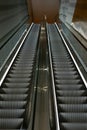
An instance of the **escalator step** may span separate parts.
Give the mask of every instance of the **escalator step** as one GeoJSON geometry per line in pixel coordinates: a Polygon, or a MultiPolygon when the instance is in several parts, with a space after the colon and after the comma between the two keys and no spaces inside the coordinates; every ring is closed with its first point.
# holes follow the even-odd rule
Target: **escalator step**
{"type": "Polygon", "coordinates": [[[59,64],[63,66],[63,65],[68,66],[66,65],[72,66],[73,64],[73,62],[68,58],[62,59],[64,58],[59,59],[61,58],[57,59],[59,58],[53,58],[53,65],[59,65],[59,64]]]}
{"type": "Polygon", "coordinates": [[[26,66],[28,67],[12,67],[12,70],[19,71],[32,70],[32,67],[28,66],[30,67],[26,66]]]}
{"type": "Polygon", "coordinates": [[[82,104],[87,102],[87,97],[83,96],[84,97],[71,97],[67,96],[69,97],[58,97],[57,99],[58,103],[63,104],[82,104]]]}
{"type": "Polygon", "coordinates": [[[28,53],[29,50],[26,51],[26,49],[23,53],[23,49],[21,53],[19,53],[19,56],[18,54],[17,59],[25,59],[23,60],[29,59],[33,59],[35,55],[35,51],[32,51],[32,54],[31,51],[29,56],[28,53]]]}
{"type": "MultiPolygon", "coordinates": [[[[57,59],[61,58],[60,59],[70,58],[70,56],[66,53],[63,57],[62,54],[64,54],[60,52],[59,56],[58,54],[57,56],[54,49],[54,53],[52,53],[56,55],[54,57],[54,55],[51,57],[55,58],[59,58],[57,59]],[[60,54],[61,54],[61,55],[60,56],[60,54]]],[[[52,48],[52,50],[53,50],[53,49],[52,48]]]]}
{"type": "Polygon", "coordinates": [[[7,94],[24,94],[28,93],[28,90],[30,89],[26,88],[17,88],[19,89],[13,88],[3,88],[3,91],[7,94]]]}
{"type": "Polygon", "coordinates": [[[27,99],[27,94],[19,94],[21,95],[17,94],[0,94],[0,100],[5,101],[23,101],[27,99]]]}
{"type": "Polygon", "coordinates": [[[30,78],[7,78],[5,82],[15,83],[16,81],[16,83],[19,82],[27,83],[28,82],[32,79],[30,78]]]}
{"type": "Polygon", "coordinates": [[[76,84],[81,83],[81,80],[80,79],[76,80],[72,79],[73,80],[68,79],[70,80],[66,79],[68,80],[61,80],[57,79],[54,81],[58,84],[74,84],[72,85],[76,84]]]}
{"type": "Polygon", "coordinates": [[[24,109],[0,109],[0,118],[21,118],[23,115],[25,111],[24,109]]]}
{"type": "Polygon", "coordinates": [[[58,97],[59,96],[67,96],[68,98],[68,96],[72,97],[77,96],[85,96],[86,92],[85,90],[75,90],[77,91],[73,90],[74,91],[70,90],[68,91],[66,90],[57,90],[56,92],[58,97]]]}
{"type": "Polygon", "coordinates": [[[83,123],[82,122],[84,123],[87,122],[87,113],[60,113],[59,116],[60,122],[76,122],[74,123],[79,122],[83,123]]]}
{"type": "Polygon", "coordinates": [[[59,62],[62,61],[62,62],[65,61],[66,62],[70,60],[71,62],[70,57],[70,56],[66,54],[65,55],[64,57],[61,55],[56,56],[56,54],[52,57],[54,61],[55,61],[55,60],[59,62]]]}
{"type": "Polygon", "coordinates": [[[25,107],[26,103],[26,101],[0,101],[0,108],[7,109],[23,109],[25,107]]]}
{"type": "Polygon", "coordinates": [[[27,74],[9,74],[8,77],[11,78],[29,78],[31,75],[31,73],[27,74]]]}
{"type": "MultiPolygon", "coordinates": [[[[17,56],[17,61],[23,61],[23,60],[27,62],[27,61],[31,61],[31,63],[34,59],[34,55],[35,56],[33,53],[32,55],[28,55],[27,57],[27,55],[23,55],[17,56]]],[[[26,53],[26,52],[25,51],[25,53],[26,53]]]]}
{"type": "Polygon", "coordinates": [[[61,75],[68,75],[72,76],[73,75],[77,75],[77,71],[67,71],[69,70],[65,71],[62,69],[64,71],[58,71],[60,72],[55,71],[55,75],[58,75],[56,74],[61,75]]]}
{"type": "Polygon", "coordinates": [[[16,118],[18,119],[0,119],[0,130],[1,128],[4,129],[16,129],[20,128],[21,124],[22,126],[23,120],[24,119],[19,118],[21,119],[16,118]]]}
{"type": "Polygon", "coordinates": [[[60,58],[60,56],[58,60],[58,58],[53,58],[53,65],[57,64],[56,65],[58,64],[59,66],[59,63],[64,65],[65,62],[65,65],[72,65],[73,64],[71,60],[72,59],[67,58],[63,59],[65,58],[60,58]]]}
{"type": "Polygon", "coordinates": [[[62,123],[60,124],[61,130],[87,130],[87,123],[62,123]]]}
{"type": "Polygon", "coordinates": [[[4,82],[3,87],[10,88],[28,88],[30,84],[31,83],[5,83],[4,82]]]}
{"type": "Polygon", "coordinates": [[[68,58],[64,58],[66,59],[53,59],[53,64],[58,65],[63,65],[61,66],[66,65],[64,66],[69,65],[73,65],[73,62],[71,60],[70,62],[68,58]]]}
{"type": "MultiPolygon", "coordinates": [[[[22,58],[23,57],[24,58],[25,57],[26,60],[27,58],[30,59],[30,58],[33,58],[35,54],[35,50],[32,50],[32,52],[30,52],[30,55],[28,55],[28,53],[25,52],[28,52],[29,50],[24,50],[22,49],[22,52],[20,52],[17,57],[18,59],[20,57],[22,58]]],[[[31,51],[31,50],[30,51],[31,51]]]]}
{"type": "Polygon", "coordinates": [[[55,73],[57,70],[57,72],[62,71],[60,72],[66,71],[64,72],[68,71],[72,71],[71,72],[75,71],[75,70],[74,66],[73,68],[57,68],[55,67],[53,68],[55,73]]]}
{"type": "Polygon", "coordinates": [[[78,79],[79,78],[78,75],[72,75],[70,74],[68,75],[60,73],[62,74],[57,73],[59,74],[55,74],[55,78],[58,79],[69,79],[67,80],[72,79],[78,79]]]}
{"type": "Polygon", "coordinates": [[[27,69],[25,70],[10,70],[10,73],[19,74],[27,74],[32,73],[32,69],[27,69]]]}
{"type": "Polygon", "coordinates": [[[60,65],[64,66],[62,65],[66,66],[67,65],[72,65],[74,64],[70,61],[71,62],[68,61],[67,63],[65,59],[65,61],[61,61],[61,62],[55,60],[54,62],[53,60],[53,64],[60,65]]]}
{"type": "Polygon", "coordinates": [[[34,60],[27,59],[29,60],[25,62],[24,63],[24,59],[23,62],[20,60],[18,60],[22,62],[18,63],[14,63],[12,67],[25,67],[29,66],[27,67],[31,66],[29,67],[33,66],[33,64],[34,60]]]}
{"type": "Polygon", "coordinates": [[[75,85],[70,84],[64,85],[60,85],[56,84],[56,89],[63,90],[68,90],[66,91],[71,90],[81,90],[85,88],[82,84],[75,84],[77,85],[73,84],[75,85]]]}
{"type": "Polygon", "coordinates": [[[26,64],[30,64],[30,60],[32,65],[34,61],[35,60],[31,61],[31,59],[26,59],[28,60],[21,59],[23,60],[19,59],[21,60],[16,60],[13,66],[16,67],[16,66],[20,66],[25,63],[26,64]]]}
{"type": "Polygon", "coordinates": [[[73,63],[72,65],[66,65],[62,64],[64,65],[60,64],[54,64],[53,66],[57,68],[70,68],[74,67],[73,63]]]}
{"type": "Polygon", "coordinates": [[[87,112],[87,104],[59,104],[58,107],[60,112],[69,112],[67,113],[71,112],[69,113],[74,112],[78,113],[82,112],[85,113],[83,112],[87,112]]]}
{"type": "MultiPolygon", "coordinates": [[[[20,130],[20,129],[9,129],[11,130],[20,130]]],[[[9,130],[8,128],[6,129],[0,129],[1,130],[9,130]]],[[[21,129],[23,130],[24,130],[26,129],[21,129]]]]}

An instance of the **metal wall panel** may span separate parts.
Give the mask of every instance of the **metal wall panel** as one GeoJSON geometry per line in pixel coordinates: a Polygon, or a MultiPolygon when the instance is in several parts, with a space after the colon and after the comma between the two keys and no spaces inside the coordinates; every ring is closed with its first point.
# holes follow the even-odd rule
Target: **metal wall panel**
{"type": "Polygon", "coordinates": [[[61,0],[60,11],[59,16],[61,20],[66,22],[71,23],[72,21],[75,8],[77,0],[61,0]]]}
{"type": "Polygon", "coordinates": [[[44,21],[46,21],[50,23],[52,23],[56,21],[57,21],[58,17],[59,2],[59,0],[28,0],[29,2],[30,4],[31,2],[32,8],[32,21],[36,23],[40,23],[44,21]]]}
{"type": "Polygon", "coordinates": [[[73,20],[73,22],[80,21],[87,21],[87,0],[77,0],[77,2],[74,15],[73,20]]]}
{"type": "Polygon", "coordinates": [[[8,1],[4,0],[0,0],[0,40],[5,36],[19,24],[22,23],[23,20],[27,18],[28,14],[26,2],[26,0],[6,0],[8,1]]]}

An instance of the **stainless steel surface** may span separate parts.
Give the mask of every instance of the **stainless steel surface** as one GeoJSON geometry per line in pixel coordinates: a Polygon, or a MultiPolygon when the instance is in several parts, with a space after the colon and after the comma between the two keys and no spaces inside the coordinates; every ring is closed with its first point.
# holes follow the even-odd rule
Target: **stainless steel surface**
{"type": "Polygon", "coordinates": [[[40,44],[39,42],[40,46],[40,52],[39,56],[40,54],[39,61],[39,71],[38,78],[37,91],[36,104],[35,115],[34,126],[34,130],[50,130],[49,114],[49,89],[50,85],[49,87],[49,81],[48,72],[49,74],[48,65],[48,60],[47,62],[48,58],[47,60],[48,55],[47,48],[47,43],[46,36],[45,27],[43,26],[41,27],[40,42],[39,40],[40,44]]]}
{"type": "MultiPolygon", "coordinates": [[[[50,42],[50,38],[48,29],[47,30],[48,45],[48,50],[49,54],[50,68],[51,72],[52,86],[53,96],[54,108],[55,116],[55,120],[56,124],[55,122],[56,128],[56,130],[60,130],[59,123],[58,111],[57,104],[56,96],[55,85],[54,76],[52,62],[52,58],[51,51],[50,42]]],[[[47,23],[47,25],[48,25],[48,24],[47,23]]]]}

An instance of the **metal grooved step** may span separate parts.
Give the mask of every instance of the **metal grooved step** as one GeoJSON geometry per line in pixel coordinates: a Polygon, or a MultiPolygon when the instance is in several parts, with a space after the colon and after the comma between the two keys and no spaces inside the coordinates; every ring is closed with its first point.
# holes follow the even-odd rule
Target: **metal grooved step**
{"type": "Polygon", "coordinates": [[[7,130],[13,129],[13,130],[22,128],[23,127],[23,123],[25,114],[26,106],[27,103],[30,90],[32,77],[33,70],[35,59],[36,52],[37,42],[39,31],[39,25],[33,25],[32,30],[26,40],[24,44],[18,54],[5,79],[0,89],[0,130],[6,129],[7,130]],[[35,39],[33,39],[33,36],[35,36],[35,39]]]}
{"type": "Polygon", "coordinates": [[[52,54],[52,61],[54,74],[55,86],[57,102],[58,109],[59,115],[59,120],[60,130],[87,130],[87,101],[86,88],[75,66],[70,56],[70,55],[62,41],[59,35],[55,26],[56,25],[48,25],[48,29],[50,38],[51,45],[50,43],[52,54]]]}

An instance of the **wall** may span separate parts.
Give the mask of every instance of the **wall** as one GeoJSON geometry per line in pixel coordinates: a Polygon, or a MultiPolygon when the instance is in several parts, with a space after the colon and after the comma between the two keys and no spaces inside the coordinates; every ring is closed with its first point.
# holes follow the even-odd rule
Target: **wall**
{"type": "Polygon", "coordinates": [[[59,17],[62,21],[69,23],[73,22],[72,21],[75,9],[77,0],[61,0],[60,6],[59,17]]]}
{"type": "Polygon", "coordinates": [[[28,15],[27,11],[26,0],[0,0],[0,42],[3,37],[4,37],[13,29],[18,25],[21,23],[22,23],[23,20],[27,20],[26,19],[28,15]]]}
{"type": "Polygon", "coordinates": [[[87,0],[77,0],[77,2],[74,15],[73,18],[73,22],[78,21],[87,21],[87,0]]]}
{"type": "Polygon", "coordinates": [[[59,17],[61,20],[62,21],[69,24],[77,31],[86,39],[87,39],[87,0],[61,0],[59,15],[59,17]]]}
{"type": "Polygon", "coordinates": [[[29,0],[32,6],[32,18],[33,22],[38,23],[43,22],[41,21],[54,22],[57,20],[58,16],[58,4],[59,6],[58,0],[29,0]]]}

